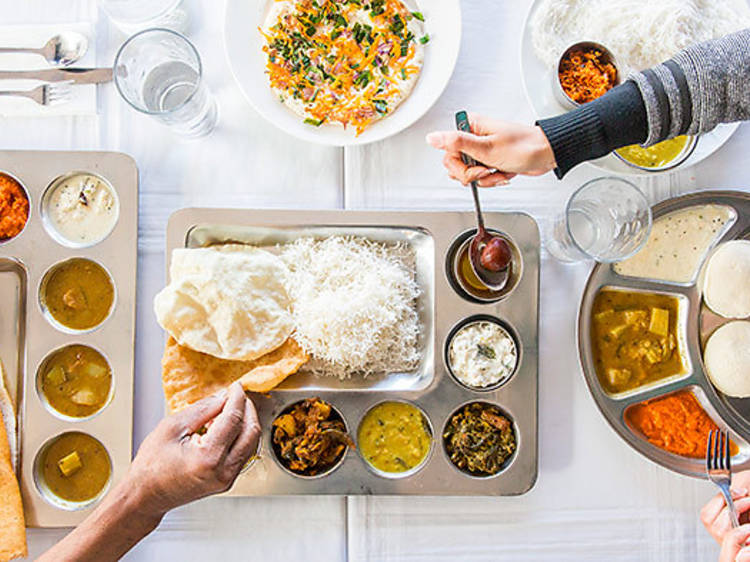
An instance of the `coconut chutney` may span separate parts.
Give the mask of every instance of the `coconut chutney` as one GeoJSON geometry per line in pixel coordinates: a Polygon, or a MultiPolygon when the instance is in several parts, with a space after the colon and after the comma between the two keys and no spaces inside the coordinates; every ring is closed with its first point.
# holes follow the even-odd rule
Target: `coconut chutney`
{"type": "Polygon", "coordinates": [[[53,230],[68,243],[81,246],[93,245],[107,237],[113,229],[118,219],[119,209],[117,198],[113,190],[105,180],[93,174],[81,173],[65,177],[52,185],[43,205],[43,212],[53,230]]]}
{"type": "Polygon", "coordinates": [[[667,214],[655,220],[649,237],[643,248],[632,257],[617,263],[613,267],[615,272],[622,276],[652,279],[680,283],[690,283],[694,278],[709,249],[736,217],[735,211],[729,206],[708,204],[690,207],[667,214]]]}

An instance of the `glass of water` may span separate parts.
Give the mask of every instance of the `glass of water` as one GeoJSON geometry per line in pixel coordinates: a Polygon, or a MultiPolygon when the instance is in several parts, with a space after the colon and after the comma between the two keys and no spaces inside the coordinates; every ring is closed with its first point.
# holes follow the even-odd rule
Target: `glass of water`
{"type": "Polygon", "coordinates": [[[643,247],[651,231],[652,221],[651,208],[644,194],[633,184],[623,179],[612,177],[604,177],[589,181],[579,188],[570,198],[563,213],[556,217],[547,236],[547,250],[555,257],[561,261],[570,263],[590,259],[605,263],[623,260],[633,255],[643,247]]]}
{"type": "Polygon", "coordinates": [[[209,134],[216,125],[218,112],[215,100],[204,83],[201,62],[198,52],[189,40],[179,33],[165,29],[149,29],[132,36],[122,46],[116,56],[114,66],[115,84],[122,97],[136,110],[154,117],[172,128],[176,133],[186,137],[196,138],[209,134]]]}
{"type": "Polygon", "coordinates": [[[124,32],[130,35],[144,29],[157,27],[162,28],[167,28],[184,33],[188,26],[188,13],[182,5],[184,0],[100,0],[101,6],[115,24],[124,32]]]}

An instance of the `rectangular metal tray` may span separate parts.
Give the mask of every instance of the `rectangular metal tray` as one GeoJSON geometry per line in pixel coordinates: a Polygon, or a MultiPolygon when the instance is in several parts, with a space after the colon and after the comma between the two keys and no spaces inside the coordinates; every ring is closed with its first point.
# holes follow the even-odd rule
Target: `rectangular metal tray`
{"type": "Polygon", "coordinates": [[[509,235],[522,255],[523,273],[517,287],[502,301],[490,304],[473,303],[460,296],[450,284],[446,270],[446,254],[456,237],[475,228],[473,213],[236,210],[214,209],[182,209],[171,216],[167,231],[167,256],[175,248],[196,247],[225,242],[239,242],[271,248],[302,236],[326,237],[337,234],[360,236],[385,243],[405,242],[411,245],[416,255],[416,279],[422,291],[417,307],[423,326],[423,361],[415,372],[344,380],[300,374],[293,376],[268,395],[253,395],[263,429],[260,455],[227,494],[235,496],[319,494],[446,495],[519,495],[530,490],[537,478],[539,235],[534,219],[523,213],[485,213],[486,226],[509,235]],[[385,400],[407,400],[424,409],[433,430],[433,447],[424,467],[404,478],[385,478],[370,470],[357,451],[350,450],[340,467],[324,477],[303,478],[290,474],[277,463],[271,445],[271,422],[287,405],[311,396],[320,396],[341,412],[350,433],[355,436],[360,420],[369,408],[385,400]],[[448,372],[444,359],[445,341],[452,327],[465,318],[481,314],[495,316],[511,326],[520,344],[520,363],[514,376],[496,391],[472,391],[457,384],[448,372]],[[484,478],[470,477],[453,466],[444,451],[441,434],[445,422],[457,408],[472,401],[486,401],[497,405],[514,419],[519,447],[509,465],[497,475],[484,478]]]}
{"type": "Polygon", "coordinates": [[[9,390],[17,404],[20,451],[19,475],[27,527],[74,526],[84,519],[96,505],[74,511],[58,507],[45,497],[35,481],[34,464],[38,453],[47,441],[67,431],[81,431],[98,439],[108,451],[112,464],[110,487],[124,476],[132,457],[132,435],[138,215],[138,174],[134,160],[125,154],[110,152],[0,151],[0,170],[16,177],[27,190],[31,205],[30,216],[25,229],[20,235],[0,246],[0,354],[6,367],[9,390]],[[56,242],[46,230],[41,217],[40,202],[47,187],[58,177],[72,171],[93,172],[107,179],[116,190],[119,201],[119,219],[111,234],[103,241],[89,248],[69,248],[56,242]],[[79,421],[68,421],[54,415],[45,407],[36,390],[37,369],[50,352],[70,344],[87,344],[101,351],[112,368],[114,391],[110,403],[91,418],[79,421]],[[49,267],[72,257],[89,258],[103,265],[110,273],[115,284],[116,304],[111,316],[99,327],[87,333],[69,334],[56,329],[45,317],[39,304],[39,285],[49,267]]]}

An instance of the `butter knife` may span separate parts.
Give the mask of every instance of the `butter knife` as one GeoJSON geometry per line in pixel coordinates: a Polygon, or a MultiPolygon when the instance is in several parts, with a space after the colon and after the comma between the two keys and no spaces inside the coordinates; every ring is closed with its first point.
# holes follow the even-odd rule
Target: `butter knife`
{"type": "Polygon", "coordinates": [[[113,80],[113,68],[105,67],[107,68],[77,68],[55,69],[45,69],[29,71],[13,70],[15,71],[0,71],[0,79],[27,79],[40,80],[48,82],[71,81],[75,84],[90,84],[107,82],[113,80]]]}

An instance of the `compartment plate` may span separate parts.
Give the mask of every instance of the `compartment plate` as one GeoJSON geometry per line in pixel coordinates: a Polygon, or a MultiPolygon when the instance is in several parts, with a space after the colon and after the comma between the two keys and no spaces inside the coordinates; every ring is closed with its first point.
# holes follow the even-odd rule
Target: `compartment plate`
{"type": "Polygon", "coordinates": [[[108,449],[112,462],[112,485],[124,475],[132,459],[132,434],[138,214],[138,174],[134,160],[125,154],[110,152],[0,151],[0,170],[16,177],[27,188],[32,210],[27,225],[21,234],[0,246],[0,353],[8,372],[9,384],[18,401],[19,435],[21,457],[19,473],[27,526],[35,527],[74,526],[84,519],[96,505],[76,511],[63,510],[51,504],[40,494],[34,479],[34,459],[41,446],[51,438],[68,431],[81,431],[95,437],[108,449]],[[115,187],[120,205],[118,222],[108,237],[95,245],[85,248],[71,248],[63,246],[50,236],[44,226],[40,206],[45,189],[55,178],[72,171],[92,172],[107,179],[115,187]],[[64,421],[46,410],[36,391],[37,367],[51,351],[70,344],[87,344],[103,352],[112,368],[114,392],[111,402],[93,417],[80,421],[64,421]],[[89,258],[103,265],[111,274],[116,287],[116,307],[108,320],[90,332],[71,334],[56,329],[44,316],[39,304],[38,291],[43,274],[53,265],[72,257],[89,258]],[[8,298],[18,300],[14,306],[7,302],[8,298]]]}
{"type": "Polygon", "coordinates": [[[523,277],[514,291],[503,301],[489,304],[469,303],[454,291],[445,274],[445,256],[454,238],[474,227],[474,213],[237,210],[209,209],[182,209],[171,216],[167,232],[167,255],[175,248],[203,246],[214,243],[236,241],[271,247],[304,235],[322,237],[337,234],[359,235],[384,242],[407,241],[415,248],[417,277],[423,292],[418,310],[424,325],[424,360],[416,373],[398,373],[377,379],[350,379],[346,381],[295,375],[283,386],[267,395],[253,395],[264,431],[260,456],[239,479],[228,496],[323,494],[452,495],[519,495],[531,489],[537,477],[537,422],[539,243],[538,227],[531,217],[522,213],[485,213],[487,226],[509,234],[517,244],[524,262],[523,277]],[[289,404],[316,394],[339,410],[354,434],[364,414],[374,405],[385,400],[407,400],[422,408],[429,418],[436,436],[432,454],[422,469],[404,478],[386,478],[371,471],[356,451],[349,451],[340,467],[326,477],[311,479],[299,478],[284,471],[273,457],[269,427],[274,418],[289,404]],[[445,339],[455,323],[475,314],[493,314],[513,327],[523,349],[522,360],[510,381],[495,391],[472,391],[458,385],[449,374],[443,358],[445,339]],[[444,452],[441,433],[448,416],[462,404],[477,400],[496,403],[515,420],[519,447],[511,464],[497,476],[483,479],[468,477],[453,466],[444,452]]]}
{"type": "MultiPolygon", "coordinates": [[[[579,356],[585,380],[598,407],[611,426],[631,447],[657,464],[683,474],[701,479],[705,479],[705,460],[687,458],[672,454],[656,447],[630,430],[624,418],[625,411],[630,405],[668,394],[681,389],[692,389],[699,402],[720,427],[730,430],[741,451],[733,461],[733,469],[740,470],[750,468],[750,399],[738,399],[726,397],[715,389],[706,376],[702,356],[702,345],[713,330],[729,320],[718,317],[705,307],[702,301],[700,286],[701,274],[690,284],[673,283],[621,276],[615,273],[610,264],[597,264],[592,270],[583,295],[578,318],[578,338],[579,356]],[[622,397],[610,396],[601,388],[594,365],[591,343],[591,313],[595,297],[605,287],[659,293],[668,293],[686,298],[688,303],[686,317],[682,321],[687,323],[685,354],[690,365],[691,373],[672,382],[647,386],[641,391],[633,391],[622,397]]],[[[724,205],[734,208],[737,214],[734,221],[714,243],[707,253],[724,241],[746,237],[750,231],[750,194],[738,191],[704,191],[667,200],[652,207],[654,220],[673,212],[690,207],[709,204],[724,205]]]]}

